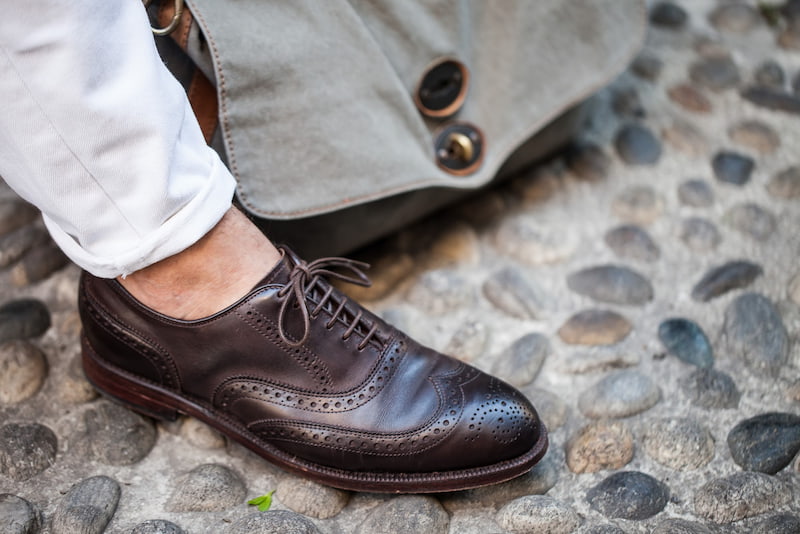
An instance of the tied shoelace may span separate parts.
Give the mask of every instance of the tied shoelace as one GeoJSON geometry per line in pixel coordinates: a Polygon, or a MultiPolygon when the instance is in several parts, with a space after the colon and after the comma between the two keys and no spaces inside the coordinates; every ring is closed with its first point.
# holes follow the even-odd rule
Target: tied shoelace
{"type": "MultiPolygon", "coordinates": [[[[328,284],[313,310],[309,311],[306,297],[309,291],[316,287],[320,278],[335,279],[366,287],[372,285],[363,270],[369,267],[367,263],[339,257],[329,257],[315,260],[309,263],[298,259],[290,273],[288,282],[277,294],[283,299],[278,318],[278,332],[283,342],[294,347],[300,346],[308,340],[310,329],[310,320],[318,315],[328,303],[333,303],[334,288],[328,284]],[[303,330],[299,340],[295,341],[289,338],[284,325],[290,303],[298,307],[303,321],[303,330]],[[332,269],[341,269],[349,272],[342,273],[332,269]]],[[[365,320],[361,308],[354,314],[345,308],[347,299],[339,293],[335,299],[341,299],[336,308],[331,307],[327,310],[332,314],[325,326],[329,330],[339,318],[345,321],[345,314],[353,315],[346,331],[342,334],[342,339],[348,339],[362,322],[368,329],[363,335],[363,339],[358,345],[358,350],[363,350],[372,338],[377,338],[378,325],[365,320]]]]}

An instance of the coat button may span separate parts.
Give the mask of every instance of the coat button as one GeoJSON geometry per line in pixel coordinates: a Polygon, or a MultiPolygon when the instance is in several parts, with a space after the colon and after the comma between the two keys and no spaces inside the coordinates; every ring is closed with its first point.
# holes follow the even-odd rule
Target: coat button
{"type": "Polygon", "coordinates": [[[444,118],[452,115],[460,109],[466,96],[469,77],[469,72],[464,64],[454,59],[444,59],[436,62],[427,69],[417,87],[415,94],[415,102],[418,108],[424,115],[434,118],[444,118]]]}
{"type": "Polygon", "coordinates": [[[472,173],[478,169],[482,162],[484,151],[484,144],[483,135],[479,129],[470,123],[458,122],[445,126],[436,137],[435,144],[437,165],[444,170],[452,174],[460,176],[472,173]]]}

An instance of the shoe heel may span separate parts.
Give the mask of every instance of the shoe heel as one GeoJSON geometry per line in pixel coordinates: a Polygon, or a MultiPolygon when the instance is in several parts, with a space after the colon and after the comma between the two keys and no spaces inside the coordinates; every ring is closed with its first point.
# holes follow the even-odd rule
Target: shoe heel
{"type": "Polygon", "coordinates": [[[100,360],[84,336],[82,338],[82,361],[85,374],[90,383],[102,394],[125,405],[133,410],[157,419],[167,421],[175,421],[180,414],[168,397],[150,386],[124,374],[100,360]]]}

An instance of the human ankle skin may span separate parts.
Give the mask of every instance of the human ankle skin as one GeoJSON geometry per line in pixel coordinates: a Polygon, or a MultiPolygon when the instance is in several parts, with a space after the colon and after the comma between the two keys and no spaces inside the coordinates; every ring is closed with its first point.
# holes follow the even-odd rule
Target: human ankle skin
{"type": "Polygon", "coordinates": [[[233,206],[208,233],[193,245],[181,252],[118,280],[128,292],[143,304],[169,317],[187,320],[203,318],[222,310],[234,303],[255,286],[280,259],[281,255],[275,247],[247,217],[233,206]]]}

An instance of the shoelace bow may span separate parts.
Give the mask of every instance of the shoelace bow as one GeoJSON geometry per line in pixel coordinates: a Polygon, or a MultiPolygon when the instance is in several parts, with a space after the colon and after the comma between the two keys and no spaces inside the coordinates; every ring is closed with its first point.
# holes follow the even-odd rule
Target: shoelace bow
{"type": "MultiPolygon", "coordinates": [[[[278,293],[279,297],[284,298],[278,315],[278,331],[282,340],[290,346],[296,347],[305,343],[309,336],[310,328],[310,319],[315,317],[331,299],[334,289],[329,285],[314,308],[309,312],[306,297],[309,290],[313,289],[321,278],[336,279],[366,287],[371,284],[363,270],[369,268],[369,264],[351,259],[336,257],[329,257],[315,260],[309,263],[301,260],[295,265],[290,273],[288,282],[278,293]],[[298,306],[303,320],[303,333],[298,341],[291,340],[287,335],[284,325],[289,307],[292,301],[298,306]],[[342,269],[350,273],[343,273],[331,269],[342,269]]],[[[349,338],[362,321],[369,329],[358,346],[358,350],[362,350],[372,338],[376,336],[378,325],[364,320],[362,310],[358,309],[347,329],[342,336],[343,340],[349,338]]],[[[331,312],[331,318],[325,325],[329,330],[345,311],[347,297],[341,296],[341,301],[336,309],[331,312]]]]}

